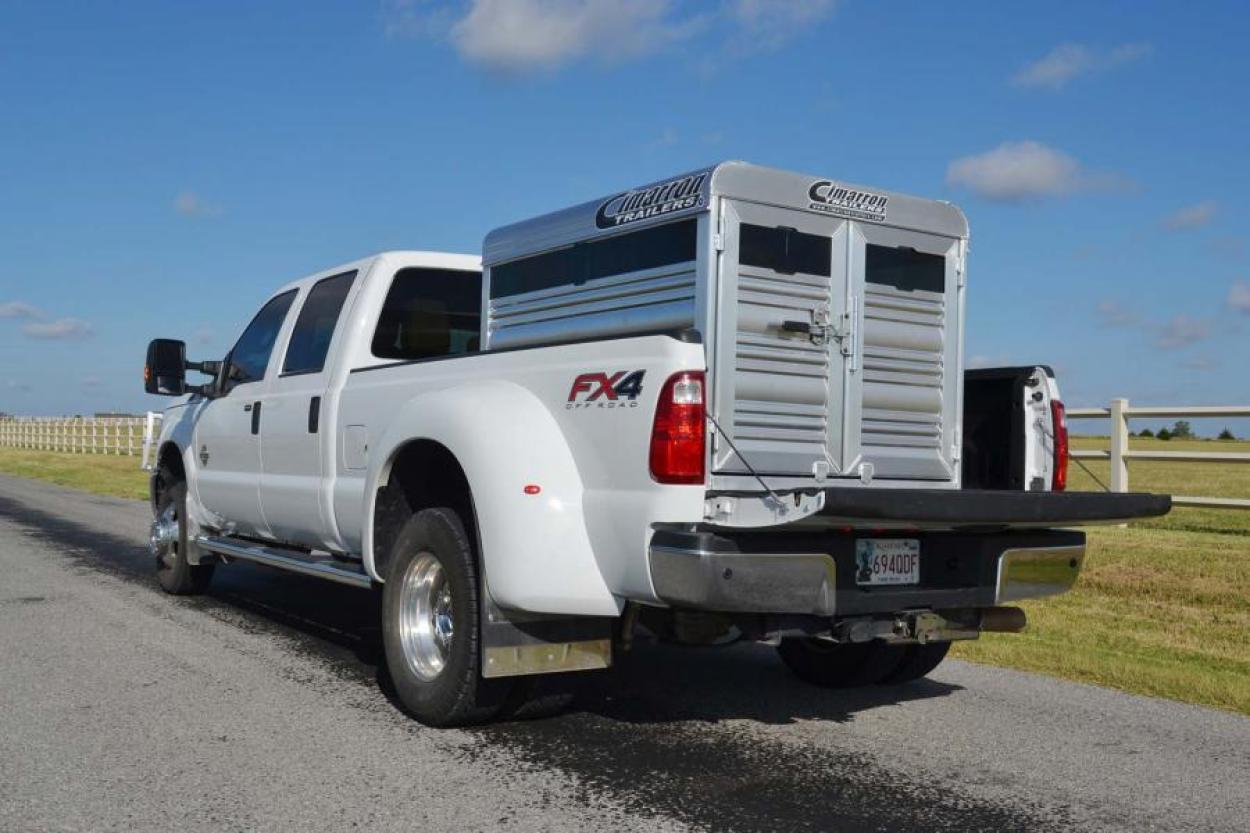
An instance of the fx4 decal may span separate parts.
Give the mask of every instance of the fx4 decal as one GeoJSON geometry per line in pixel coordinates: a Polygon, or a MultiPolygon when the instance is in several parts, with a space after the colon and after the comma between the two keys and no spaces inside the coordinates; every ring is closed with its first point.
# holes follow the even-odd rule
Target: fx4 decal
{"type": "Polygon", "coordinates": [[[599,407],[597,408],[609,408],[637,407],[645,371],[641,370],[619,371],[610,374],[603,372],[581,374],[574,379],[567,400],[566,409],[599,407]]]}

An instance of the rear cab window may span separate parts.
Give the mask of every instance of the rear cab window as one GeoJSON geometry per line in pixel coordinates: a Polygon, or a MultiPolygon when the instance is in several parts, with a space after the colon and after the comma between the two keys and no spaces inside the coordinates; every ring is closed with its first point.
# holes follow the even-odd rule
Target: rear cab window
{"type": "Polygon", "coordinates": [[[481,272],[418,267],[400,269],[393,279],[382,308],[371,343],[371,351],[376,358],[409,361],[475,353],[480,349],[482,282],[481,272]]]}

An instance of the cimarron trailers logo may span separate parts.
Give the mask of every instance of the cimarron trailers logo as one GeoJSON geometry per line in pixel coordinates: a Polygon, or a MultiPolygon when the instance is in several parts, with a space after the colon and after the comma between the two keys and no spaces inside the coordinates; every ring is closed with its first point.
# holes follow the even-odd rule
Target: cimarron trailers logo
{"type": "Polygon", "coordinates": [[[701,206],[704,202],[703,188],[709,176],[708,170],[642,188],[621,193],[605,201],[598,209],[595,220],[598,228],[612,228],[701,206]]]}
{"type": "Polygon", "coordinates": [[[845,187],[826,180],[815,181],[809,188],[808,195],[810,202],[808,209],[853,219],[881,222],[886,219],[888,196],[845,187]]]}

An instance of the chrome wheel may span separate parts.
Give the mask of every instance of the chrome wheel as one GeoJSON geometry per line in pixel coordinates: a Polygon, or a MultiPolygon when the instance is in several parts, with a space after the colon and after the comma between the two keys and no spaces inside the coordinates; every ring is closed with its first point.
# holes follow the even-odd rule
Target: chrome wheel
{"type": "Polygon", "coordinates": [[[439,559],[429,552],[421,552],[412,560],[402,576],[399,601],[399,636],[404,656],[410,668],[422,680],[431,681],[441,673],[450,655],[454,631],[451,589],[447,581],[447,575],[439,559]]]}
{"type": "Polygon", "coordinates": [[[180,529],[176,503],[169,503],[152,522],[149,540],[149,550],[163,568],[173,566],[180,537],[180,529]]]}

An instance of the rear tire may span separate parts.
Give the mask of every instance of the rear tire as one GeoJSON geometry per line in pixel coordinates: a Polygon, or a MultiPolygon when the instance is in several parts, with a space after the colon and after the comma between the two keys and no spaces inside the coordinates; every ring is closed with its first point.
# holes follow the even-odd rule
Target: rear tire
{"type": "Polygon", "coordinates": [[[812,638],[792,638],[783,640],[777,651],[785,663],[797,676],[809,683],[827,688],[847,688],[871,685],[880,682],[893,673],[903,659],[903,653],[899,646],[888,645],[878,640],[862,643],[838,643],[812,638]]]}
{"type": "Polygon", "coordinates": [[[382,628],[387,665],[396,694],[407,712],[426,725],[440,727],[481,723],[494,717],[508,700],[514,684],[511,679],[485,680],[481,676],[480,586],[476,558],[458,513],[449,508],[430,508],[412,515],[402,528],[393,546],[383,591],[382,628]]]}
{"type": "Polygon", "coordinates": [[[900,664],[880,682],[887,685],[897,685],[921,679],[937,668],[951,648],[951,642],[938,642],[921,645],[909,645],[904,647],[904,655],[900,664]]]}
{"type": "Polygon", "coordinates": [[[186,482],[169,469],[162,467],[158,474],[162,487],[158,494],[156,512],[150,544],[150,549],[156,561],[158,583],[165,592],[175,595],[195,595],[203,593],[210,583],[214,570],[214,564],[192,565],[187,559],[188,546],[187,491],[186,482]]]}

